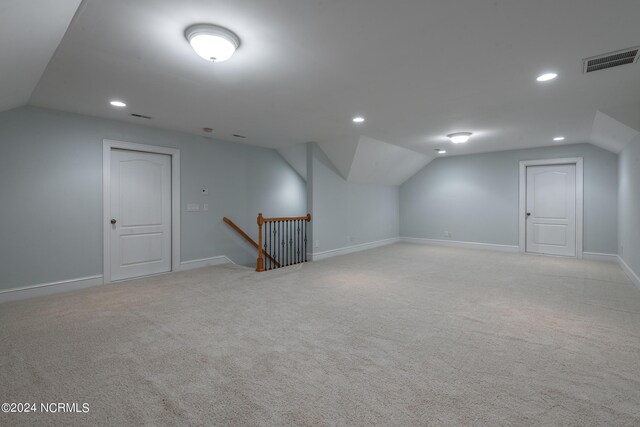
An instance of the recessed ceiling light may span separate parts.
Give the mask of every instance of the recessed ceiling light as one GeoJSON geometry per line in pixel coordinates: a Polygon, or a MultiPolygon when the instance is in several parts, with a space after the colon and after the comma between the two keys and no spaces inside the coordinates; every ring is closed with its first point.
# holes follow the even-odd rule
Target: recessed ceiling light
{"type": "Polygon", "coordinates": [[[354,117],[353,120],[354,123],[361,123],[365,122],[365,118],[363,117],[354,117]]]}
{"type": "Polygon", "coordinates": [[[446,136],[452,141],[452,142],[457,144],[460,143],[466,143],[469,139],[472,134],[471,132],[456,132],[458,133],[453,133],[446,136]]]}
{"type": "Polygon", "coordinates": [[[561,136],[557,136],[559,137],[555,137],[554,136],[553,141],[561,141],[565,140],[565,137],[561,136]]]}
{"type": "Polygon", "coordinates": [[[446,150],[442,149],[436,149],[434,150],[438,153],[436,154],[446,154],[447,152],[446,150]]]}
{"type": "Polygon", "coordinates": [[[112,100],[114,101],[110,101],[110,105],[114,106],[115,107],[126,107],[126,103],[123,102],[118,100],[112,100]]]}
{"type": "Polygon", "coordinates": [[[237,35],[225,28],[211,24],[198,24],[188,27],[185,31],[185,36],[196,53],[205,60],[212,62],[222,62],[229,59],[240,45],[240,40],[237,35]]]}
{"type": "Polygon", "coordinates": [[[554,73],[546,73],[539,76],[538,76],[536,80],[539,82],[543,82],[552,80],[556,78],[558,74],[554,73]]]}

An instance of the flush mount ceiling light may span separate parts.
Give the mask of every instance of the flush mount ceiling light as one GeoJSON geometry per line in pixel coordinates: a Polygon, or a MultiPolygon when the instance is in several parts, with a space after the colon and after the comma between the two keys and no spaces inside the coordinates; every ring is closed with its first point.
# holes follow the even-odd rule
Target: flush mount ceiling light
{"type": "Polygon", "coordinates": [[[561,136],[557,136],[559,137],[555,137],[554,136],[553,141],[561,141],[565,140],[565,137],[561,136]]]}
{"type": "Polygon", "coordinates": [[[118,100],[112,100],[111,102],[110,100],[110,105],[114,106],[115,107],[126,107],[126,103],[123,102],[118,100]]]}
{"type": "Polygon", "coordinates": [[[185,36],[196,53],[205,60],[212,62],[222,62],[229,59],[240,45],[240,40],[237,35],[225,28],[211,24],[197,24],[189,27],[185,30],[185,36]]]}
{"type": "Polygon", "coordinates": [[[365,118],[363,117],[361,117],[357,116],[359,117],[354,117],[352,121],[355,123],[361,123],[365,122],[365,118]]]}
{"type": "Polygon", "coordinates": [[[558,74],[554,73],[546,73],[539,76],[538,76],[536,80],[539,82],[544,82],[552,80],[556,78],[558,74]]]}
{"type": "Polygon", "coordinates": [[[451,140],[451,142],[458,144],[459,143],[466,143],[469,139],[472,134],[471,132],[456,132],[458,133],[453,133],[446,136],[451,140]]]}

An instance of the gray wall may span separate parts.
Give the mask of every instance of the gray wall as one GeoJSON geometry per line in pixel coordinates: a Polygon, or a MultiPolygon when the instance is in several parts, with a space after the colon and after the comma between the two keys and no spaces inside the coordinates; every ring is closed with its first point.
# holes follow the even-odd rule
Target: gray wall
{"type": "Polygon", "coordinates": [[[319,246],[310,248],[315,253],[398,237],[399,233],[399,190],[397,186],[368,185],[348,182],[344,180],[328,158],[316,144],[310,143],[309,147],[307,171],[308,175],[307,182],[310,189],[309,197],[313,216],[312,227],[312,240],[319,241],[319,246]]]}
{"type": "Polygon", "coordinates": [[[222,222],[222,216],[228,216],[252,236],[257,236],[256,215],[260,210],[267,216],[306,215],[306,183],[274,150],[266,149],[125,123],[31,107],[24,107],[0,114],[0,272],[0,289],[4,289],[102,274],[102,140],[108,139],[180,148],[181,152],[182,234],[181,255],[183,261],[226,255],[239,264],[255,265],[256,252],[222,222]],[[186,203],[210,203],[209,212],[185,212],[186,203]],[[201,196],[201,187],[209,188],[209,196],[201,196]]]}
{"type": "Polygon", "coordinates": [[[612,254],[617,253],[617,197],[618,163],[617,155],[588,144],[577,144],[522,150],[516,150],[474,155],[438,158],[424,168],[400,187],[400,234],[404,237],[412,237],[518,246],[519,161],[568,157],[584,157],[584,251],[612,254]],[[453,234],[450,238],[443,237],[446,230],[453,234]]]}
{"type": "Polygon", "coordinates": [[[640,277],[640,135],[623,150],[619,157],[619,254],[633,271],[640,277]]]}

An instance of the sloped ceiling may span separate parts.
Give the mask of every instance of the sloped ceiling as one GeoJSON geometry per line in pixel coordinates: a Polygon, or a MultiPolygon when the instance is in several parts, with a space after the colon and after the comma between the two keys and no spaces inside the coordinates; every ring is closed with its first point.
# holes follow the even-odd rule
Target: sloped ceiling
{"type": "Polygon", "coordinates": [[[631,141],[640,133],[639,130],[630,127],[604,113],[597,111],[594,119],[590,141],[593,144],[615,153],[620,153],[627,145],[631,141]]]}
{"type": "Polygon", "coordinates": [[[348,179],[360,139],[359,135],[355,135],[338,140],[327,142],[318,143],[319,146],[338,170],[344,179],[348,179]]]}
{"type": "Polygon", "coordinates": [[[307,177],[307,149],[306,144],[297,144],[297,145],[277,149],[278,153],[282,156],[297,173],[306,181],[307,177]]]}
{"type": "Polygon", "coordinates": [[[388,185],[400,185],[429,163],[433,157],[410,150],[365,136],[349,139],[339,142],[317,143],[346,181],[369,184],[388,185]]]}
{"type": "MultiPolygon", "coordinates": [[[[639,45],[639,0],[534,0],[466,0],[444,1],[404,0],[400,2],[374,0],[324,1],[277,0],[85,0],[79,17],[73,22],[29,102],[34,105],[131,122],[141,122],[129,114],[138,113],[154,117],[143,124],[195,133],[211,126],[214,138],[238,141],[232,134],[246,135],[242,142],[276,149],[310,141],[346,141],[345,158],[336,163],[343,173],[350,168],[360,134],[431,156],[436,148],[447,148],[447,156],[552,145],[557,133],[566,136],[565,143],[588,142],[597,110],[609,115],[611,110],[637,102],[640,97],[640,63],[587,74],[582,74],[582,58],[639,45]],[[185,27],[198,22],[210,22],[228,27],[239,35],[243,44],[228,62],[213,64],[198,58],[183,36],[185,27]],[[445,135],[457,131],[469,131],[475,133],[469,144],[451,145],[445,135]],[[534,78],[547,70],[559,73],[558,79],[541,85],[534,78]],[[129,104],[126,109],[113,109],[107,102],[112,97],[122,97],[129,104]],[[355,127],[350,119],[363,114],[367,122],[355,127]]],[[[27,16],[13,18],[0,14],[3,37],[12,36],[5,48],[25,43],[44,26],[69,22],[59,17],[65,5],[77,3],[70,0],[8,0],[8,4],[29,9],[27,16]]],[[[36,47],[46,45],[57,37],[37,37],[36,47]]]]}
{"type": "Polygon", "coordinates": [[[82,0],[1,0],[0,8],[0,112],[27,104],[46,67],[61,41],[82,0]]]}
{"type": "Polygon", "coordinates": [[[360,138],[348,178],[349,181],[374,184],[395,185],[401,184],[429,163],[434,158],[403,148],[364,136],[360,138]]]}

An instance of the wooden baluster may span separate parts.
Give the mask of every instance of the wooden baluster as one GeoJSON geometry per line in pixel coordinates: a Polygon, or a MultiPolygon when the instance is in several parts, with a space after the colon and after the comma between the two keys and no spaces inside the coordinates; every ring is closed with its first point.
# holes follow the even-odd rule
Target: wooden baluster
{"type": "Polygon", "coordinates": [[[264,223],[264,219],[262,213],[258,213],[257,222],[259,230],[258,234],[259,238],[258,247],[258,255],[256,271],[261,272],[265,271],[264,265],[263,252],[262,244],[263,238],[262,228],[264,223]]]}

